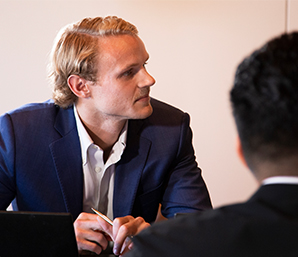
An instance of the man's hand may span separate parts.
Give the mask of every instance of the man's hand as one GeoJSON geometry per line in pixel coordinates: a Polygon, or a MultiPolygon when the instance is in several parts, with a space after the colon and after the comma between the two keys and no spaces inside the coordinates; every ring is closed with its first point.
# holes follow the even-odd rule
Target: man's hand
{"type": "Polygon", "coordinates": [[[131,216],[124,216],[126,217],[122,217],[114,219],[113,224],[113,233],[112,237],[114,242],[114,246],[113,251],[115,255],[120,255],[120,256],[132,248],[132,243],[130,239],[133,236],[137,234],[144,229],[150,226],[150,224],[146,222],[145,221],[142,217],[139,217],[135,218],[131,216]]]}
{"type": "Polygon", "coordinates": [[[81,253],[86,250],[100,254],[102,250],[106,249],[109,241],[114,240],[114,246],[113,251],[115,255],[121,255],[128,251],[132,246],[131,237],[137,234],[142,230],[150,226],[150,224],[144,221],[144,219],[140,217],[135,218],[131,216],[127,216],[114,219],[112,226],[100,217],[95,214],[81,213],[78,217],[74,223],[74,227],[75,231],[78,248],[79,252],[81,253]]]}
{"type": "Polygon", "coordinates": [[[88,251],[94,252],[99,255],[108,245],[108,241],[112,241],[109,235],[105,230],[109,230],[112,234],[112,226],[108,224],[109,228],[106,226],[103,228],[98,220],[98,216],[95,214],[81,213],[75,221],[74,223],[74,227],[79,253],[81,253],[87,250],[88,251]]]}

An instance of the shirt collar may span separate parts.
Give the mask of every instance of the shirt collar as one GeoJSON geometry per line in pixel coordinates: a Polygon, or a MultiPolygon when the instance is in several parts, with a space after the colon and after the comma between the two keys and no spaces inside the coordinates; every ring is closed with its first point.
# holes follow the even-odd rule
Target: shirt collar
{"type": "Polygon", "coordinates": [[[75,104],[74,106],[74,113],[77,126],[78,133],[81,145],[81,149],[82,159],[83,165],[85,165],[87,161],[87,151],[90,145],[93,144],[93,141],[87,132],[79,117],[75,104]]]}
{"type": "Polygon", "coordinates": [[[270,177],[265,179],[262,181],[262,185],[275,184],[298,184],[298,176],[273,176],[275,177],[270,177]]]}
{"type": "Polygon", "coordinates": [[[121,156],[123,153],[126,146],[127,131],[128,125],[128,121],[126,121],[126,123],[123,128],[118,139],[118,140],[114,145],[111,152],[107,162],[106,165],[107,167],[112,164],[116,163],[120,160],[121,156]]]}

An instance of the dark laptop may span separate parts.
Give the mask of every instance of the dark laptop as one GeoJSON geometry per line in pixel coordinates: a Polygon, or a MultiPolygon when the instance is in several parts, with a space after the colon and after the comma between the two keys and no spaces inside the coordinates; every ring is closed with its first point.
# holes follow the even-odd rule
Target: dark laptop
{"type": "Polygon", "coordinates": [[[15,257],[28,256],[32,257],[36,256],[41,257],[45,256],[54,257],[66,256],[73,257],[77,257],[78,253],[73,224],[72,216],[68,213],[52,213],[28,212],[0,211],[0,257],[15,257]]]}

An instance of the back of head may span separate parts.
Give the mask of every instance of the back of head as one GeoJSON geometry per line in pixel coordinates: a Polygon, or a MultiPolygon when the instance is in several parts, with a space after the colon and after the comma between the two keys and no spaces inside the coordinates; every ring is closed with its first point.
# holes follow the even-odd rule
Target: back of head
{"type": "Polygon", "coordinates": [[[250,168],[253,170],[257,168],[258,163],[266,161],[266,162],[277,163],[298,154],[298,33],[292,33],[283,35],[270,41],[243,61],[238,67],[236,72],[234,84],[230,94],[233,111],[245,158],[250,168]]]}
{"type": "Polygon", "coordinates": [[[51,61],[49,67],[49,75],[53,89],[53,98],[56,104],[64,108],[65,108],[73,104],[77,98],[68,87],[67,80],[70,75],[77,75],[92,82],[96,82],[97,68],[97,56],[99,51],[98,40],[100,37],[109,36],[113,36],[125,34],[136,35],[138,34],[137,28],[129,22],[115,16],[108,16],[106,17],[86,18],[76,23],[67,26],[61,30],[57,37],[52,50],[51,61]]]}

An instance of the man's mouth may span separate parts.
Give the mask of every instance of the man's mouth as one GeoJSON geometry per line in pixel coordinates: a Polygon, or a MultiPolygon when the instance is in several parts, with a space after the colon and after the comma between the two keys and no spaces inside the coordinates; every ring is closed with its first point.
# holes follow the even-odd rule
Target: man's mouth
{"type": "Polygon", "coordinates": [[[135,101],[148,100],[149,96],[149,94],[145,94],[147,95],[144,95],[136,99],[138,100],[135,101]]]}
{"type": "Polygon", "coordinates": [[[148,101],[150,97],[149,95],[150,91],[150,90],[143,88],[140,92],[140,96],[136,98],[135,102],[142,101],[148,101]]]}

